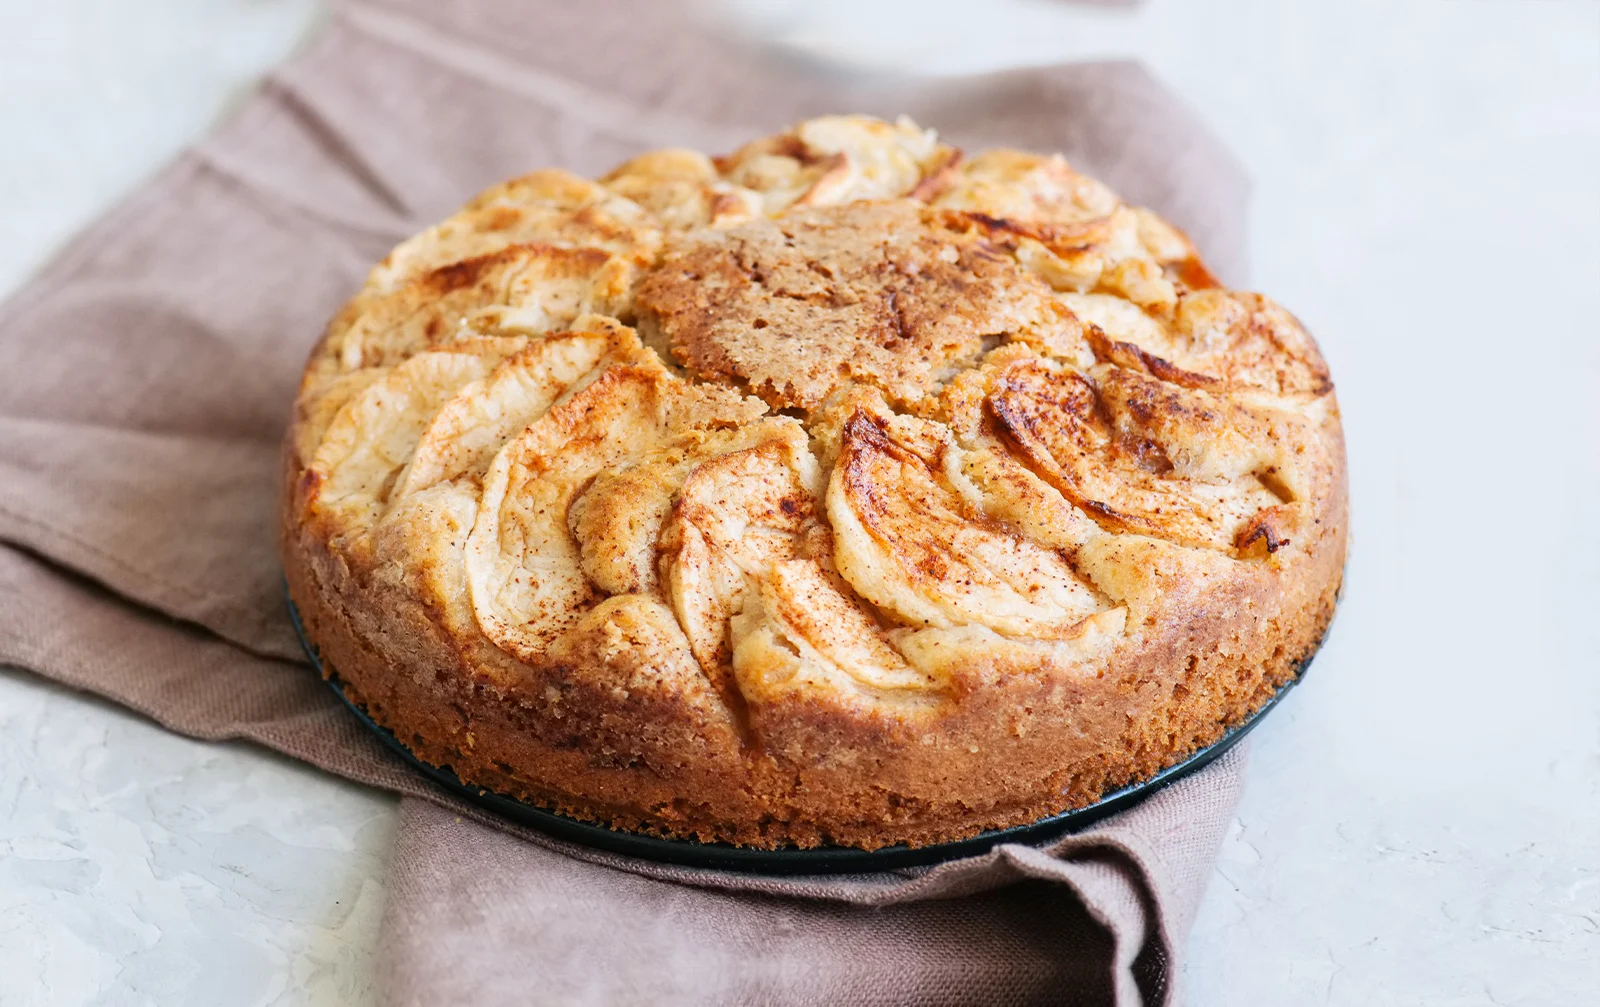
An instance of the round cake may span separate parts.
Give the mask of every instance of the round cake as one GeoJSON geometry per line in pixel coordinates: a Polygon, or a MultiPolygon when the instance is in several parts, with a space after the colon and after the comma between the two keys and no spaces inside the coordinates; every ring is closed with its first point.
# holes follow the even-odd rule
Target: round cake
{"type": "Polygon", "coordinates": [[[642,154],[595,181],[547,169],[489,188],[447,220],[396,247],[330,325],[308,362],[286,445],[281,545],[289,588],[309,638],[349,696],[418,756],[470,782],[577,818],[656,835],[770,848],[940,843],[1057,814],[1174,764],[1262,707],[1314,652],[1333,613],[1346,547],[1345,453],[1332,383],[1316,344],[1292,315],[1264,296],[1222,288],[1182,232],[1055,157],[1002,149],[967,155],[909,122],[826,116],[716,158],[681,148],[642,154]]]}

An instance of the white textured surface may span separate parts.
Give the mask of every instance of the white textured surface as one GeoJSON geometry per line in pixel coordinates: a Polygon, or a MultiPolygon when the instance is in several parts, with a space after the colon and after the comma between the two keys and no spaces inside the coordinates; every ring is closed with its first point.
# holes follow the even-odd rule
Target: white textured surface
{"type": "Polygon", "coordinates": [[[81,697],[15,670],[0,671],[0,1005],[126,1004],[173,1005],[357,1004],[370,1000],[372,959],[394,826],[394,799],[243,745],[193,743],[111,706],[81,697]]]}
{"type": "MultiPolygon", "coordinates": [[[[961,71],[1099,55],[1135,55],[1186,96],[1242,158],[1255,180],[1253,283],[1291,306],[1316,331],[1335,369],[1350,440],[1356,533],[1345,606],[1309,681],[1257,732],[1250,783],[1193,936],[1185,979],[1192,1004],[1411,1004],[1588,1007],[1600,1001],[1600,543],[1595,517],[1600,491],[1600,322],[1600,3],[1551,0],[1153,1],[1136,13],[1041,3],[965,3],[749,1],[753,24],[797,47],[856,62],[961,71]]],[[[391,800],[242,747],[195,744],[17,673],[0,674],[0,1004],[359,1002],[370,993],[372,942],[392,821],[391,800]]],[[[0,0],[0,290],[14,286],[57,244],[194,135],[316,18],[311,0],[0,0]]]]}

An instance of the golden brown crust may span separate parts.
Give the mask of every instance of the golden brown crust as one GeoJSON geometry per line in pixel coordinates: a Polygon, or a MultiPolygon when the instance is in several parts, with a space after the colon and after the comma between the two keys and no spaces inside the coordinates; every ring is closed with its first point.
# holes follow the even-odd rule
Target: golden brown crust
{"type": "Polygon", "coordinates": [[[1342,436],[1326,365],[1300,324],[1266,298],[1219,289],[1182,233],[1053,158],[1002,150],[966,157],[910,124],[832,116],[717,158],[669,150],[634,159],[596,182],[550,170],[494,187],[446,223],[400,246],[336,320],[311,358],[286,446],[281,549],[290,589],[311,638],[354,698],[420,756],[468,780],[582,818],[665,835],[765,846],[924,844],[1040,819],[1168,766],[1254,712],[1313,653],[1334,610],[1348,522],[1342,436]]]}
{"type": "Polygon", "coordinates": [[[776,408],[815,408],[837,387],[856,384],[880,386],[894,402],[913,402],[927,395],[952,371],[974,364],[988,340],[1067,324],[1050,306],[1047,286],[985,242],[949,229],[943,215],[908,200],[800,209],[724,229],[699,232],[678,243],[638,290],[638,311],[655,318],[678,360],[698,378],[744,386],[776,408]]]}

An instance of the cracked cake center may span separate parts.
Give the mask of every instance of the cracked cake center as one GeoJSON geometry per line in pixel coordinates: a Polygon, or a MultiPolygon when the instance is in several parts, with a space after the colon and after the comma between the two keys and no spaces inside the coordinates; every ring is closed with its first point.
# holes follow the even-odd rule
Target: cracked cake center
{"type": "Polygon", "coordinates": [[[1065,328],[1065,316],[1050,307],[1048,287],[988,241],[971,218],[908,202],[863,202],[796,209],[778,219],[760,219],[724,229],[695,232],[670,245],[661,267],[640,285],[638,310],[655,317],[674,357],[696,376],[742,386],[776,408],[814,409],[839,386],[856,382],[880,388],[894,402],[919,400],[960,369],[974,364],[988,344],[1008,334],[1065,328]]]}

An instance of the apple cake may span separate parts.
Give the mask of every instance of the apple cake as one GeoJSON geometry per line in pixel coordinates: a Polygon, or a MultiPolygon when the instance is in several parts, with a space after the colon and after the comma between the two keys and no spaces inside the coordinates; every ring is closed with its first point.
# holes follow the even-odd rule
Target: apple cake
{"type": "Polygon", "coordinates": [[[395,247],[331,323],[307,364],[286,443],[281,545],[288,585],[309,638],[349,696],[418,756],[472,783],[587,821],[656,835],[768,848],[938,843],[1058,814],[1177,762],[1259,709],[1313,653],[1333,613],[1346,547],[1345,453],[1333,386],[1317,345],[1293,316],[1266,297],[1222,287],[1182,232],[1056,157],[1003,149],[966,154],[911,123],[842,116],[813,119],[718,158],[683,148],[646,152],[596,180],[546,169],[491,187],[443,222],[395,247]]]}

